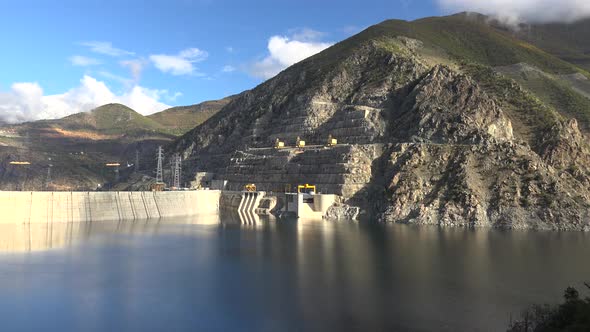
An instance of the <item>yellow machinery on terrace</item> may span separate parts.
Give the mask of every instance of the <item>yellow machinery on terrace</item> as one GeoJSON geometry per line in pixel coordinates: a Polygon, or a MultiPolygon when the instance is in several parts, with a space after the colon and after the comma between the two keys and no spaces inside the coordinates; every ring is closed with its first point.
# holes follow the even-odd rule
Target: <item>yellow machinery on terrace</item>
{"type": "Polygon", "coordinates": [[[337,139],[333,138],[334,137],[330,134],[327,141],[327,146],[333,146],[337,145],[337,139]]]}
{"type": "Polygon", "coordinates": [[[296,142],[296,147],[300,148],[304,148],[306,144],[306,142],[299,137],[297,137],[296,142]]]}
{"type": "Polygon", "coordinates": [[[280,149],[285,147],[285,143],[278,138],[277,138],[275,142],[275,149],[280,149]]]}
{"type": "Polygon", "coordinates": [[[154,183],[150,185],[151,191],[164,191],[165,187],[165,184],[163,183],[154,183]]]}
{"type": "Polygon", "coordinates": [[[244,190],[248,192],[255,192],[256,190],[256,185],[254,184],[247,184],[244,186],[244,190]]]}
{"type": "Polygon", "coordinates": [[[298,193],[300,193],[315,194],[316,192],[316,186],[314,185],[306,184],[304,185],[298,185],[297,190],[298,193]]]}

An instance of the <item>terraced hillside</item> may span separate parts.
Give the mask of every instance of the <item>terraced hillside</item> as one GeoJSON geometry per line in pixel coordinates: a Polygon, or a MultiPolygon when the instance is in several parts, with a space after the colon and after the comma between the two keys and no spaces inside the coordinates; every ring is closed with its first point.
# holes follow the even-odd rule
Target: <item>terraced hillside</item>
{"type": "Polygon", "coordinates": [[[182,153],[187,161],[188,178],[198,170],[214,171],[217,177],[230,180],[230,187],[239,188],[246,183],[255,183],[263,190],[279,190],[289,185],[308,182],[317,184],[321,190],[342,195],[347,204],[362,207],[367,217],[385,221],[457,225],[481,225],[516,228],[589,229],[590,190],[590,150],[587,139],[588,99],[568,78],[588,75],[584,69],[525,41],[511,31],[490,24],[479,16],[461,14],[447,17],[432,17],[411,22],[392,20],[377,25],[289,68],[256,88],[239,95],[210,119],[180,138],[169,148],[182,153]],[[542,73],[530,85],[509,69],[520,64],[542,73]],[[309,148],[277,150],[271,148],[277,138],[292,146],[298,136],[307,141],[309,148]],[[341,143],[335,147],[322,146],[330,134],[341,143]]]}

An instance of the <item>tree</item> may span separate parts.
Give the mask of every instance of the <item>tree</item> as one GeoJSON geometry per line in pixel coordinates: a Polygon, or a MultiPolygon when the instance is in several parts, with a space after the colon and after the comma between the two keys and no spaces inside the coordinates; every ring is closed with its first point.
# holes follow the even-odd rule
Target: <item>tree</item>
{"type": "MultiPolygon", "coordinates": [[[[575,332],[590,331],[590,297],[586,297],[585,299],[581,299],[578,291],[572,287],[567,287],[564,293],[564,303],[557,306],[542,305],[535,305],[524,311],[520,319],[510,324],[507,332],[553,332],[558,331],[575,332]]],[[[590,290],[590,284],[585,283],[585,286],[590,290]]]]}

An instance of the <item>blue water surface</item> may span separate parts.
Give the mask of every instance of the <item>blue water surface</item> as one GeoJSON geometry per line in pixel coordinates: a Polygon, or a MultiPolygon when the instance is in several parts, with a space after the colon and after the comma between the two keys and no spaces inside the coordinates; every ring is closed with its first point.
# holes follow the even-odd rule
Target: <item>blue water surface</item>
{"type": "Polygon", "coordinates": [[[0,225],[0,323],[3,331],[495,331],[504,330],[510,319],[531,303],[554,303],[559,301],[564,288],[590,279],[590,235],[582,233],[511,232],[343,222],[264,220],[248,225],[229,217],[162,220],[68,224],[0,225]]]}

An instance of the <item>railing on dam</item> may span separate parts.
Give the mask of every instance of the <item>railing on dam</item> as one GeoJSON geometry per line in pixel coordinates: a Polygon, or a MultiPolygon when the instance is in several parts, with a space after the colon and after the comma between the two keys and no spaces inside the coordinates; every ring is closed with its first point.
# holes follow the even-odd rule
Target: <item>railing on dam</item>
{"type": "Polygon", "coordinates": [[[220,191],[214,190],[200,190],[196,191],[131,192],[30,192],[0,191],[0,223],[81,222],[146,219],[189,216],[204,214],[216,214],[219,210],[220,191]]]}

